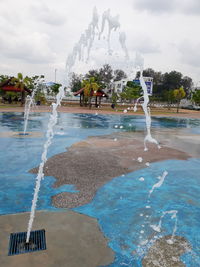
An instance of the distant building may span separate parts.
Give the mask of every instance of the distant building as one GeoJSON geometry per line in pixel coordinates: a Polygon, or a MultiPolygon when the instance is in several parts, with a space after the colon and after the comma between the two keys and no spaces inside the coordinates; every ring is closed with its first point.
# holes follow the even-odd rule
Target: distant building
{"type": "Polygon", "coordinates": [[[124,89],[125,88],[128,81],[127,79],[124,79],[120,81],[113,82],[111,86],[111,89],[107,91],[108,94],[112,94],[112,92],[114,92],[118,94],[122,93],[124,89]]]}

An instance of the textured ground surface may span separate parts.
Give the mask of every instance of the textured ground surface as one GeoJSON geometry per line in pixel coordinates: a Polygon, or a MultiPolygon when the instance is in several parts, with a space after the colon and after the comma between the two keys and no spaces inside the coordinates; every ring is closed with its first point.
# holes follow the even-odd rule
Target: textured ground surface
{"type": "MultiPolygon", "coordinates": [[[[54,186],[57,187],[64,184],[73,184],[79,192],[75,193],[70,193],[64,192],[57,195],[53,196],[53,203],[56,207],[71,208],[86,204],[91,201],[99,187],[100,187],[113,178],[138,169],[146,167],[146,162],[154,162],[169,159],[186,159],[190,156],[184,152],[171,148],[163,146],[163,148],[159,149],[154,145],[149,144],[149,151],[145,152],[143,142],[137,138],[133,139],[133,133],[121,133],[112,135],[96,137],[91,137],[70,147],[68,151],[54,156],[48,160],[44,168],[46,176],[54,176],[57,180],[54,186]],[[139,162],[137,157],[141,157],[143,161],[139,162]]],[[[37,172],[37,167],[30,172],[37,172]]]]}
{"type": "Polygon", "coordinates": [[[144,267],[159,267],[163,266],[168,267],[184,267],[185,265],[180,259],[179,257],[183,254],[190,249],[190,247],[187,241],[183,237],[175,236],[173,239],[173,244],[168,244],[167,241],[172,237],[170,236],[164,236],[156,241],[149,250],[147,255],[144,258],[142,262],[143,266],[144,267]]]}
{"type": "MultiPolygon", "coordinates": [[[[171,108],[173,109],[169,110],[166,108],[151,108],[151,114],[154,116],[163,116],[170,117],[170,116],[174,117],[191,118],[195,118],[199,119],[200,117],[200,111],[179,109],[179,113],[176,113],[176,108],[171,108]]],[[[116,111],[109,108],[111,107],[102,107],[99,109],[94,108],[90,109],[87,107],[81,107],[77,105],[70,106],[70,104],[66,104],[69,106],[63,106],[59,107],[59,111],[61,112],[72,113],[87,113],[94,114],[97,112],[100,114],[124,114],[123,110],[121,111],[116,111]]],[[[3,112],[22,112],[24,111],[24,107],[14,107],[6,105],[0,105],[0,111],[3,112]]],[[[51,107],[49,106],[36,106],[33,111],[36,112],[49,112],[51,111],[51,107]]],[[[126,115],[144,115],[144,113],[140,108],[136,113],[132,111],[127,112],[126,115]]],[[[124,105],[118,108],[123,109],[124,105]]]]}

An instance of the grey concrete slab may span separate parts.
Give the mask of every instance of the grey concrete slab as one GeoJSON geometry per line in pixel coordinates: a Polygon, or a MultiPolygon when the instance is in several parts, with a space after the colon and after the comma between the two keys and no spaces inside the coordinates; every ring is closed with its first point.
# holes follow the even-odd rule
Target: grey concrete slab
{"type": "Polygon", "coordinates": [[[114,258],[114,253],[107,245],[107,241],[99,229],[96,219],[67,210],[64,212],[54,212],[40,211],[36,212],[36,215],[34,223],[33,230],[46,229],[46,234],[47,250],[36,252],[23,254],[12,256],[8,256],[8,246],[10,233],[23,232],[27,231],[27,226],[29,217],[29,213],[21,213],[13,215],[6,215],[0,216],[0,267],[38,267],[42,266],[47,267],[94,267],[102,265],[106,265],[112,262],[114,258]]]}

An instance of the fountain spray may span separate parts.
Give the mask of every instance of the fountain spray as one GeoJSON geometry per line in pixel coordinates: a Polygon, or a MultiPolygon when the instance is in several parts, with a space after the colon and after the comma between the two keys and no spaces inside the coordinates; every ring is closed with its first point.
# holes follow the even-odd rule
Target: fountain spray
{"type": "Polygon", "coordinates": [[[167,241],[168,244],[173,244],[173,240],[177,229],[177,215],[178,211],[176,210],[171,210],[163,212],[163,215],[161,217],[158,225],[150,225],[150,226],[153,230],[157,232],[161,232],[162,221],[165,216],[165,215],[169,214],[171,215],[171,219],[175,219],[174,228],[173,227],[172,237],[169,239],[167,241]]]}
{"type": "MultiPolygon", "coordinates": [[[[44,166],[47,160],[47,154],[49,146],[51,145],[54,134],[54,126],[56,125],[58,116],[57,109],[61,104],[62,99],[65,93],[63,87],[59,89],[59,92],[56,97],[56,103],[52,103],[52,113],[49,120],[48,125],[48,129],[46,135],[46,141],[43,147],[43,152],[41,157],[41,161],[36,179],[36,183],[32,203],[30,218],[28,223],[28,227],[26,239],[26,243],[29,243],[30,235],[35,215],[35,213],[41,181],[44,177],[44,166]]],[[[85,32],[85,33],[81,35],[79,42],[74,46],[72,53],[68,56],[66,64],[66,68],[67,74],[66,72],[67,79],[66,83],[69,84],[69,80],[71,69],[75,64],[78,57],[80,61],[83,57],[84,49],[86,48],[88,53],[87,60],[88,60],[95,36],[95,31],[99,29],[98,25],[99,17],[96,9],[94,7],[92,20],[85,32]]],[[[108,37],[110,37],[111,31],[118,29],[119,25],[114,18],[109,15],[109,32],[108,37]]],[[[122,41],[124,48],[126,47],[125,42],[125,38],[123,36],[122,41]]],[[[103,22],[104,14],[102,20],[103,22]]]]}
{"type": "Polygon", "coordinates": [[[32,92],[31,96],[27,96],[26,99],[24,113],[24,128],[23,135],[26,135],[28,122],[29,118],[30,110],[31,112],[31,106],[32,108],[35,104],[34,98],[36,90],[35,87],[32,92]]]}
{"type": "Polygon", "coordinates": [[[144,151],[148,151],[148,149],[146,143],[148,142],[153,143],[157,145],[159,149],[161,148],[158,142],[155,138],[152,137],[151,132],[151,114],[149,106],[148,108],[149,101],[149,97],[146,84],[144,80],[143,74],[144,64],[144,60],[140,54],[138,52],[136,55],[135,62],[135,66],[138,67],[139,67],[140,72],[140,76],[139,81],[140,79],[140,84],[143,90],[143,96],[138,99],[134,107],[134,111],[136,112],[137,110],[137,106],[139,99],[143,98],[143,101],[142,106],[145,116],[146,124],[147,134],[144,140],[144,151]]]}

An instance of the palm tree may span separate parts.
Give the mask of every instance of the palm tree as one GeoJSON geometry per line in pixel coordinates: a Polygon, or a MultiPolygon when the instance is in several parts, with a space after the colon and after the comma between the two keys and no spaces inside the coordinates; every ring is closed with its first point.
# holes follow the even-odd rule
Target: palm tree
{"type": "Polygon", "coordinates": [[[96,82],[94,77],[90,77],[89,79],[83,80],[82,85],[82,86],[84,89],[84,101],[87,106],[87,102],[89,103],[89,107],[91,108],[91,104],[92,96],[96,96],[97,93],[100,87],[97,82],[96,82]]]}
{"type": "Polygon", "coordinates": [[[23,105],[25,101],[25,88],[30,86],[32,81],[31,78],[27,77],[28,76],[24,77],[23,77],[22,73],[18,73],[17,76],[12,78],[12,82],[14,83],[16,88],[20,88],[21,90],[21,104],[23,107],[23,105]]]}

